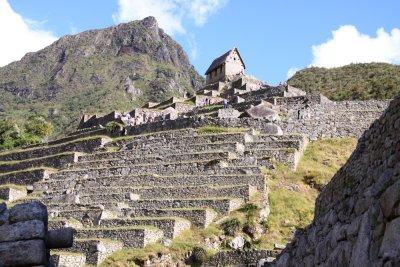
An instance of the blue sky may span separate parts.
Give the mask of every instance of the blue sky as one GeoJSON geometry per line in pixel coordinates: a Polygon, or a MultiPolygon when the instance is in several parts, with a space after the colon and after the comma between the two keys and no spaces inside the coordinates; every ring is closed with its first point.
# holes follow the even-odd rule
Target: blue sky
{"type": "Polygon", "coordinates": [[[42,0],[29,1],[25,0],[0,0],[0,67],[19,59],[27,52],[41,49],[63,35],[74,34],[91,29],[98,29],[152,15],[156,17],[161,27],[183,46],[197,70],[203,75],[212,60],[233,47],[237,47],[246,65],[246,72],[272,85],[288,79],[288,74],[311,65],[327,67],[341,66],[354,62],[384,62],[400,64],[400,1],[396,0],[331,0],[323,1],[305,0],[301,1],[295,0],[170,0],[70,0],[66,1],[42,0]]]}

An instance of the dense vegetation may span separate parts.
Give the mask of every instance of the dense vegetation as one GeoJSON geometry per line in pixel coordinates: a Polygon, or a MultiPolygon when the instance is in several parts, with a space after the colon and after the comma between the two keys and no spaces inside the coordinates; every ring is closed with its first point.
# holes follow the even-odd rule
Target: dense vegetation
{"type": "Polygon", "coordinates": [[[53,128],[52,124],[47,121],[42,117],[38,116],[30,116],[27,120],[14,122],[10,121],[0,121],[0,150],[7,149],[18,146],[29,145],[43,142],[52,132],[53,128]]]}
{"type": "Polygon", "coordinates": [[[321,93],[332,100],[340,101],[341,100],[354,100],[358,99],[362,100],[373,99],[390,99],[400,93],[400,66],[383,63],[366,63],[364,64],[351,64],[346,66],[335,68],[324,68],[312,67],[299,71],[288,81],[290,85],[304,90],[308,93],[321,93]]]}

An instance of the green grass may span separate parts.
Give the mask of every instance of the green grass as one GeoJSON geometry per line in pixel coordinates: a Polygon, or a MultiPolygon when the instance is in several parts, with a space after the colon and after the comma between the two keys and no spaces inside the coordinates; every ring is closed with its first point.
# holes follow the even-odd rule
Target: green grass
{"type": "Polygon", "coordinates": [[[13,184],[2,184],[4,185],[0,185],[0,189],[3,188],[10,188],[15,189],[21,191],[26,191],[26,186],[21,186],[13,184]]]}
{"type": "Polygon", "coordinates": [[[322,186],[328,182],[342,165],[344,164],[356,146],[356,139],[350,138],[326,138],[310,143],[305,151],[303,156],[300,161],[296,171],[291,170],[282,164],[276,163],[277,168],[274,170],[265,170],[269,177],[268,186],[270,190],[269,196],[271,213],[265,223],[268,229],[264,239],[267,248],[272,249],[274,243],[279,243],[283,244],[287,243],[294,229],[304,227],[312,222],[313,217],[315,200],[322,186]],[[300,190],[299,192],[294,191],[287,188],[291,184],[295,184],[299,186],[300,190]]]}

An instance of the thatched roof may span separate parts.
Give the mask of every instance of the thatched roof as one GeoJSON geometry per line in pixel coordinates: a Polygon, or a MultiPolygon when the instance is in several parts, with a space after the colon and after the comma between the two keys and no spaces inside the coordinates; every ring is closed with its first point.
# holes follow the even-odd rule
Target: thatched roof
{"type": "Polygon", "coordinates": [[[238,48],[232,48],[232,49],[226,52],[226,53],[219,57],[215,59],[207,70],[205,74],[206,75],[219,67],[225,63],[228,56],[234,51],[238,54],[239,58],[240,59],[242,63],[244,68],[245,68],[245,66],[244,62],[241,57],[239,51],[236,49],[238,48]]]}

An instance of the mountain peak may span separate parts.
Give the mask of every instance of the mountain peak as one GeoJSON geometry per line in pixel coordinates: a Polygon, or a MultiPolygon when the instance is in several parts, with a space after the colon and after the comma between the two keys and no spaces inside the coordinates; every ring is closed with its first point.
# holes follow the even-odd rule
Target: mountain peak
{"type": "MultiPolygon", "coordinates": [[[[15,118],[26,112],[47,116],[52,113],[49,109],[56,108],[59,112],[57,124],[61,127],[71,124],[71,120],[86,112],[102,112],[111,109],[130,109],[135,106],[139,106],[148,101],[163,101],[172,96],[181,96],[185,93],[195,91],[201,87],[205,80],[195,71],[182,47],[177,43],[158,26],[157,20],[153,17],[147,17],[142,20],[125,23],[98,30],[90,30],[74,35],[64,36],[49,46],[37,52],[27,54],[21,60],[0,68],[0,94],[4,96],[0,100],[0,114],[11,119],[15,118]]],[[[75,129],[75,124],[70,126],[75,129]]]]}
{"type": "Polygon", "coordinates": [[[143,19],[142,20],[143,25],[149,28],[158,28],[158,23],[155,17],[151,16],[149,16],[143,19]]]}

